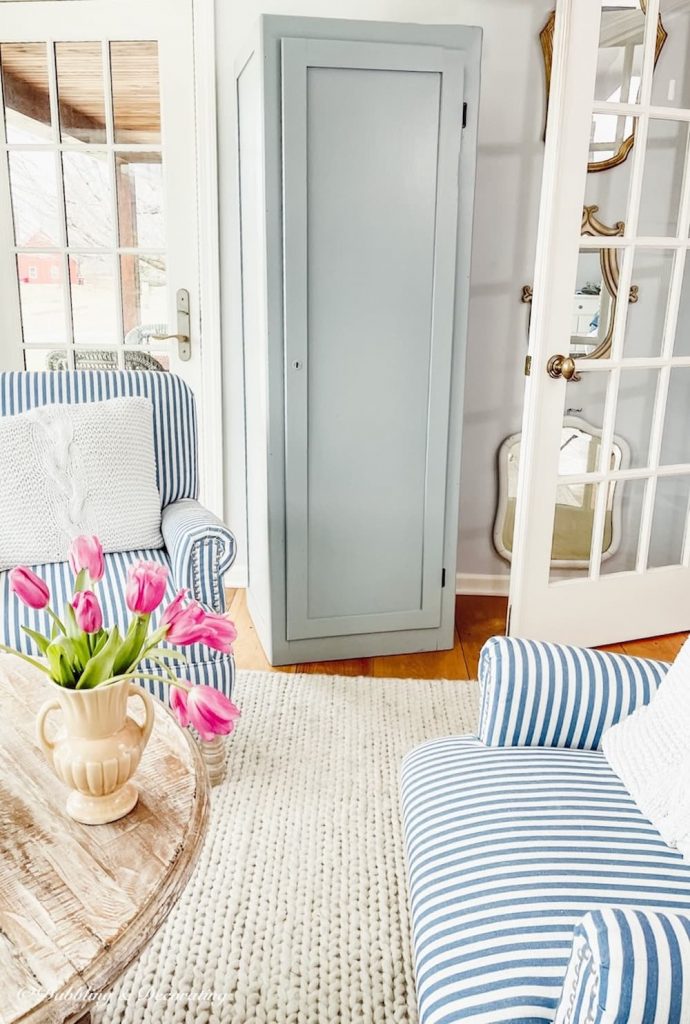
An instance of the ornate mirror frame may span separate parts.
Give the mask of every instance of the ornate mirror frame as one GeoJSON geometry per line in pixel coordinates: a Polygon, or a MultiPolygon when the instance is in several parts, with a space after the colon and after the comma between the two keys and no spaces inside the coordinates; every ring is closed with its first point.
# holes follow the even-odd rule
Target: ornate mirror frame
{"type": "MultiPolygon", "coordinates": [[[[556,11],[552,11],[549,15],[546,23],[539,36],[543,56],[545,75],[546,108],[544,130],[545,138],[549,103],[551,74],[553,59],[553,45],[556,11]]],[[[588,172],[594,173],[606,170],[616,166],[624,162],[633,146],[635,138],[635,127],[633,122],[633,131],[621,143],[617,152],[611,157],[606,160],[589,162],[587,166],[588,172]]],[[[655,67],[668,34],[662,24],[661,15],[659,15],[657,29],[654,64],[655,67]]],[[[646,0],[640,0],[640,9],[646,14],[646,0]]]]}
{"type": "MultiPolygon", "coordinates": [[[[620,269],[617,248],[601,248],[600,253],[600,261],[602,281],[611,298],[611,307],[606,336],[596,348],[586,356],[577,358],[595,359],[606,357],[610,353],[615,323],[619,287],[620,269]]],[[[623,236],[625,228],[624,221],[617,222],[612,226],[607,226],[595,216],[599,209],[596,204],[583,207],[581,235],[613,237],[623,236]]],[[[637,303],[639,296],[639,287],[631,284],[629,298],[630,303],[637,303]]]]}

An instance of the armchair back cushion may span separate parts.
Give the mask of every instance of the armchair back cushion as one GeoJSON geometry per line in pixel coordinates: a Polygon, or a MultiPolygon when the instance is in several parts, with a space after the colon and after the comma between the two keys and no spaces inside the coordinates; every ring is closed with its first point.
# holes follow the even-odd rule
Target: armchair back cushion
{"type": "Polygon", "coordinates": [[[648,704],[671,666],[666,663],[549,643],[505,637],[492,637],[484,646],[480,655],[479,676],[481,691],[479,737],[488,746],[542,746],[599,750],[603,734],[610,726],[631,714],[639,706],[648,704]]]}
{"type": "Polygon", "coordinates": [[[197,443],[197,422],[194,396],[184,381],[172,374],[143,371],[64,371],[16,372],[0,372],[0,416],[12,416],[43,405],[59,403],[70,404],[97,402],[121,396],[142,396],[149,399],[153,407],[153,428],[158,488],[163,508],[181,498],[196,498],[198,494],[197,443]]]}
{"type": "Polygon", "coordinates": [[[638,909],[609,907],[587,913],[574,929],[572,949],[554,1024],[684,1024],[690,1020],[690,918],[676,914],[657,913],[638,909]]]}

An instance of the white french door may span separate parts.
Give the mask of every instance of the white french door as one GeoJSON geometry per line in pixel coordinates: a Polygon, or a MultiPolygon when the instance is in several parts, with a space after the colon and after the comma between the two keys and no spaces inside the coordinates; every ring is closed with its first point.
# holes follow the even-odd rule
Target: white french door
{"type": "Polygon", "coordinates": [[[530,343],[531,368],[527,383],[519,475],[509,622],[510,634],[593,645],[690,628],[690,284],[690,76],[686,63],[690,24],[689,0],[631,2],[614,32],[599,0],[562,0],[558,3],[530,343]],[[608,344],[585,346],[572,343],[573,299],[581,289],[602,295],[598,316],[610,318],[606,331],[595,325],[597,340],[608,334],[608,344]],[[580,567],[565,569],[552,558],[564,506],[579,504],[587,534],[576,539],[581,561],[580,567]],[[574,414],[592,425],[596,441],[581,466],[564,457],[564,425],[574,414]],[[603,169],[592,165],[622,153],[626,155],[603,169]],[[603,44],[608,37],[622,47],[620,56],[603,44]],[[622,68],[626,83],[616,81],[622,68]]]}
{"type": "MultiPolygon", "coordinates": [[[[200,293],[193,0],[73,0],[69,3],[46,0],[0,1],[0,80],[2,91],[0,158],[0,369],[137,369],[175,372],[188,382],[199,398],[219,389],[218,373],[209,381],[209,367],[202,360],[200,293]]],[[[220,468],[203,449],[204,425],[202,421],[202,479],[220,478],[220,468]]],[[[198,402],[202,418],[209,402],[198,402]]]]}

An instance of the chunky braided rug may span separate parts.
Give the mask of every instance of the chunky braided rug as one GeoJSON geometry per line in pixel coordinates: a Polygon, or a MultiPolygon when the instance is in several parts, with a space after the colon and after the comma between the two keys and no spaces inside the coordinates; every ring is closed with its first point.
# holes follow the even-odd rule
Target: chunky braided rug
{"type": "Polygon", "coordinates": [[[399,765],[403,753],[427,738],[475,730],[476,683],[379,679],[239,672],[235,694],[244,716],[230,742],[227,780],[214,791],[209,834],[199,864],[183,896],[141,959],[129,969],[107,1001],[92,1011],[95,1024],[250,1024],[412,1023],[417,1021],[398,796],[399,765]]]}

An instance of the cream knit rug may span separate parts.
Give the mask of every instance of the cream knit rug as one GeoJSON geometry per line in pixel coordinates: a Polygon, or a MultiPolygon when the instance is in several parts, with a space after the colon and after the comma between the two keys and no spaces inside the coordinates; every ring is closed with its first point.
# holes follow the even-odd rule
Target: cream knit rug
{"type": "Polygon", "coordinates": [[[239,672],[235,695],[244,715],[230,743],[228,777],[214,792],[209,834],[198,866],[183,896],[140,960],[130,968],[106,1003],[92,1010],[95,1024],[176,1024],[269,1024],[368,1024],[372,1022],[414,1024],[416,1015],[398,791],[399,764],[403,753],[427,738],[475,730],[476,683],[398,680],[239,672]]]}

